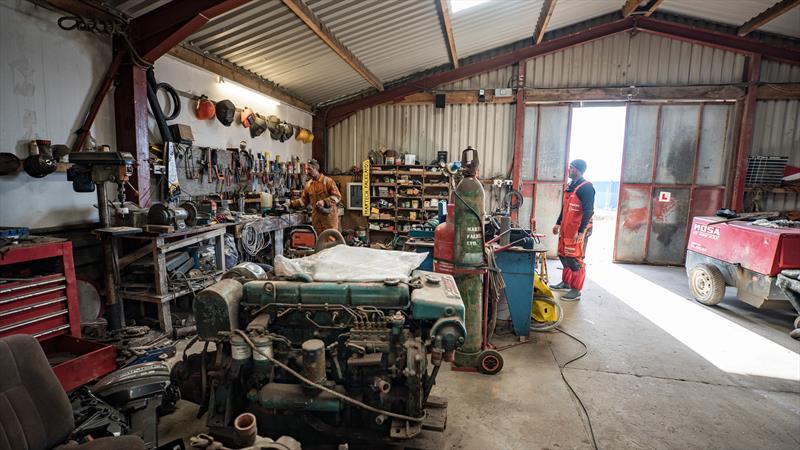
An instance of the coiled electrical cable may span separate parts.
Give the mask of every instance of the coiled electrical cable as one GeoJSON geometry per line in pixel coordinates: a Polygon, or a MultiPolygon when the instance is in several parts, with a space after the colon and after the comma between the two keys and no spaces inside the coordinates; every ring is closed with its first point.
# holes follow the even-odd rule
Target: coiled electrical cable
{"type": "Polygon", "coordinates": [[[179,97],[177,91],[169,84],[165,82],[160,82],[156,85],[158,90],[164,90],[169,96],[171,100],[172,104],[172,110],[169,115],[165,115],[164,120],[173,120],[177,118],[181,111],[181,105],[179,97]]]}
{"type": "Polygon", "coordinates": [[[268,234],[258,232],[252,223],[246,223],[242,229],[242,233],[240,241],[240,245],[243,252],[251,257],[255,257],[271,243],[271,240],[267,239],[268,234]]]}

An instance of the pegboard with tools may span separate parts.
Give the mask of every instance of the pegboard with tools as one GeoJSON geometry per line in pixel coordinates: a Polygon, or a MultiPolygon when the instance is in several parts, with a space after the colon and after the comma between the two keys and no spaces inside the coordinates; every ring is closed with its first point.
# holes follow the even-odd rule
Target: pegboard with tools
{"type": "Polygon", "coordinates": [[[196,145],[177,145],[175,151],[175,158],[182,192],[192,197],[217,194],[232,195],[253,192],[270,191],[276,199],[288,198],[292,190],[302,190],[306,180],[305,171],[305,164],[297,155],[285,160],[278,155],[273,155],[269,152],[258,152],[248,148],[243,140],[238,148],[215,148],[196,145]]]}

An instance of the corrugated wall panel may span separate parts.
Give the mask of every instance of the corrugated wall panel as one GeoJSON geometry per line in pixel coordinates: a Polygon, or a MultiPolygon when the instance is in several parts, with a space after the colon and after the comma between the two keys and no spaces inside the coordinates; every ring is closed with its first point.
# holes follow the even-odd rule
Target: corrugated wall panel
{"type": "Polygon", "coordinates": [[[605,86],[709,84],[742,82],[746,58],[740,54],[645,33],[620,33],[605,38],[528,60],[526,64],[527,86],[539,88],[586,87],[605,86]]]}
{"type": "Polygon", "coordinates": [[[366,158],[369,150],[383,147],[417,155],[417,159],[426,163],[434,160],[438,150],[449,150],[451,159],[459,158],[461,150],[470,145],[478,149],[483,178],[506,177],[509,171],[513,154],[513,143],[514,105],[499,104],[448,105],[443,109],[437,109],[431,104],[399,105],[382,105],[360,111],[330,129],[328,135],[328,171],[338,169],[344,171],[366,158]]]}
{"type": "Polygon", "coordinates": [[[761,81],[774,83],[795,82],[800,82],[800,65],[784,63],[766,59],[762,61],[761,68],[761,81]]]}
{"type": "Polygon", "coordinates": [[[468,78],[454,82],[441,85],[436,89],[447,90],[462,90],[485,89],[505,88],[513,86],[515,74],[515,65],[514,65],[487,72],[468,78]]]}
{"type": "MultiPolygon", "coordinates": [[[[760,211],[793,211],[800,210],[800,193],[790,193],[764,193],[760,194],[760,211]]],[[[754,192],[748,192],[745,194],[744,207],[744,211],[748,212],[752,211],[754,192]]]]}
{"type": "MultiPolygon", "coordinates": [[[[756,110],[753,135],[752,155],[774,156],[789,156],[789,165],[800,166],[800,101],[796,100],[790,101],[758,101],[756,110]]],[[[761,210],[772,211],[800,210],[800,193],[764,193],[761,199],[761,210]]],[[[745,210],[751,210],[753,193],[748,193],[745,199],[745,210]]]]}
{"type": "Polygon", "coordinates": [[[776,156],[789,156],[789,164],[800,167],[800,101],[796,100],[790,101],[758,101],[757,106],[753,134],[753,143],[751,154],[755,155],[776,156]]]}

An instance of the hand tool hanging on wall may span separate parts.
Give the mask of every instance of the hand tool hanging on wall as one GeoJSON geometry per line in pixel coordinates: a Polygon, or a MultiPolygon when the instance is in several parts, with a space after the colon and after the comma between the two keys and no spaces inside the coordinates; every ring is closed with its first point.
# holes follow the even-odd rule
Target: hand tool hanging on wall
{"type": "Polygon", "coordinates": [[[201,155],[197,162],[199,164],[198,175],[198,180],[202,183],[205,173],[210,170],[208,161],[209,161],[208,155],[209,149],[207,148],[201,148],[201,155]]]}

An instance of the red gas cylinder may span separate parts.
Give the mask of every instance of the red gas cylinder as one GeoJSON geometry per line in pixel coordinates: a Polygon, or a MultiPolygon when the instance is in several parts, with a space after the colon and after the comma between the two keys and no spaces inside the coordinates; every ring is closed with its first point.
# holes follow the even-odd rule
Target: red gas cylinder
{"type": "Polygon", "coordinates": [[[448,203],[446,221],[437,226],[435,230],[434,255],[433,267],[435,272],[447,274],[453,274],[455,270],[454,265],[454,248],[455,226],[454,220],[455,212],[455,203],[448,203]]]}

